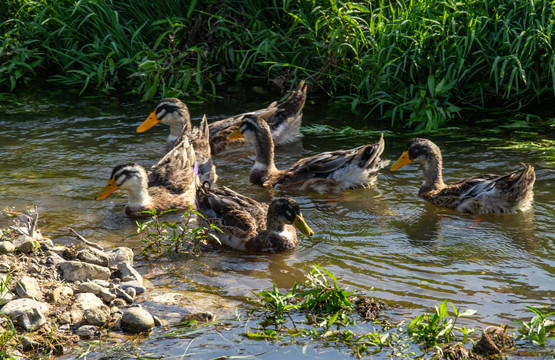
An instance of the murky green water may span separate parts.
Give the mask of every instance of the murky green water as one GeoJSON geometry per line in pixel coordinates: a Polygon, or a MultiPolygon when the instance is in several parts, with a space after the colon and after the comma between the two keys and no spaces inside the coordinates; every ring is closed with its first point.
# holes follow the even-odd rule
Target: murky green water
{"type": "MultiPolygon", "coordinates": [[[[402,304],[396,315],[410,319],[447,299],[459,307],[476,309],[478,313],[463,324],[480,328],[487,324],[507,324],[513,328],[517,326],[512,320],[529,320],[532,314],[523,306],[554,306],[555,290],[555,168],[538,153],[491,149],[504,143],[493,138],[555,139],[555,132],[535,134],[519,132],[491,133],[480,133],[430,136],[443,150],[446,182],[481,173],[505,173],[518,168],[518,161],[534,164],[537,176],[533,211],[522,214],[475,217],[432,206],[416,196],[422,180],[420,167],[410,165],[397,172],[383,171],[375,188],[350,191],[339,195],[294,195],[301,205],[304,216],[316,235],[309,239],[302,239],[298,248],[285,254],[249,255],[217,247],[207,249],[198,257],[185,256],[139,264],[139,269],[150,283],[150,292],[205,293],[207,299],[220,307],[216,312],[234,319],[234,307],[258,291],[270,289],[274,280],[285,291],[316,263],[333,272],[343,286],[364,291],[391,304],[402,304]],[[229,302],[225,307],[219,297],[229,302]]],[[[161,157],[168,128],[160,125],[143,134],[135,134],[135,129],[153,109],[153,103],[140,103],[135,99],[82,98],[63,90],[36,89],[23,95],[4,95],[0,100],[0,205],[18,210],[37,204],[42,221],[41,229],[56,242],[74,241],[67,228],[71,227],[84,236],[105,246],[138,245],[129,241],[122,244],[121,239],[135,232],[135,223],[124,215],[125,194],[117,193],[99,203],[93,199],[107,181],[112,166],[134,160],[147,168],[161,157]]],[[[196,353],[198,358],[226,355],[258,355],[264,358],[281,358],[289,356],[336,358],[341,350],[310,345],[303,351],[303,346],[246,340],[239,335],[245,328],[227,333],[206,333],[195,338],[150,340],[144,343],[147,353],[170,356],[196,353]]],[[[282,168],[302,157],[329,150],[352,147],[377,140],[377,136],[319,135],[307,134],[297,146],[279,150],[276,165],[282,168]]],[[[272,194],[248,184],[248,172],[253,163],[251,154],[234,152],[216,158],[220,183],[262,201],[270,201],[272,194]]],[[[205,111],[211,120],[264,106],[271,96],[251,96],[247,91],[239,101],[231,96],[217,106],[189,104],[193,119],[198,121],[205,111]]],[[[318,104],[307,104],[303,124],[353,125],[356,117],[345,108],[324,108],[318,104]]],[[[387,133],[383,158],[395,160],[403,151],[408,135],[387,133]]],[[[155,312],[163,318],[176,309],[156,308],[155,312]]],[[[375,130],[386,129],[377,124],[375,130]]]]}

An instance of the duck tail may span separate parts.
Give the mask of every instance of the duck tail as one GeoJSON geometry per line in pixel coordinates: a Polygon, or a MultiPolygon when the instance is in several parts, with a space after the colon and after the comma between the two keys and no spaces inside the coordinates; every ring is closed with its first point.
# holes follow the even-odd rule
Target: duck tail
{"type": "Polygon", "coordinates": [[[369,144],[361,147],[357,156],[359,159],[359,166],[362,168],[368,168],[375,167],[379,169],[383,168],[389,164],[389,160],[385,161],[381,160],[380,156],[384,150],[385,145],[384,138],[382,133],[377,143],[373,144],[369,144]]]}

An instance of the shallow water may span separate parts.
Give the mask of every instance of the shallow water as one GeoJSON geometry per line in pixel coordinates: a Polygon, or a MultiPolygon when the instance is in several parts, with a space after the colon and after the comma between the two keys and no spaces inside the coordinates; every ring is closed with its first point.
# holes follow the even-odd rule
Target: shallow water
{"type": "MultiPolygon", "coordinates": [[[[555,139],[554,131],[541,134],[508,132],[494,133],[483,132],[428,136],[442,148],[445,167],[444,178],[447,183],[468,176],[483,173],[506,173],[519,168],[518,162],[532,163],[536,170],[535,198],[532,211],[504,216],[473,216],[439,208],[425,202],[416,195],[422,180],[420,167],[410,165],[396,172],[384,170],[375,186],[334,195],[291,194],[299,202],[305,218],[317,235],[301,239],[298,249],[281,254],[269,255],[244,254],[215,246],[206,248],[199,257],[179,256],[153,262],[143,261],[137,265],[154,292],[194,292],[222,298],[232,304],[220,312],[234,318],[233,304],[240,305],[257,291],[270,289],[274,280],[282,290],[288,289],[316,264],[334,273],[341,285],[368,293],[389,303],[403,305],[396,312],[398,316],[410,319],[447,299],[461,309],[477,309],[477,315],[463,321],[466,326],[482,328],[487,324],[517,326],[513,320],[529,320],[533,314],[523,307],[527,305],[553,307],[555,294],[555,192],[555,168],[537,153],[491,149],[503,144],[501,139],[515,137],[555,139]]],[[[30,205],[38,205],[42,232],[57,242],[74,242],[70,227],[88,239],[104,246],[139,246],[135,241],[121,239],[136,232],[136,223],[122,212],[127,196],[119,191],[99,203],[93,199],[108,180],[112,166],[133,160],[148,168],[161,157],[168,128],[160,124],[142,135],[134,131],[153,109],[153,103],[141,103],[135,98],[82,98],[69,91],[38,88],[24,94],[3,96],[0,101],[0,206],[22,211],[30,205]]],[[[301,345],[248,341],[243,344],[236,332],[232,335],[206,333],[195,339],[148,340],[145,345],[149,353],[170,356],[196,353],[200,357],[238,354],[280,358],[287,355],[336,359],[338,350],[309,346],[304,354],[301,345]]],[[[276,161],[280,169],[300,158],[333,149],[353,147],[378,140],[377,134],[370,137],[347,135],[306,135],[296,146],[278,150],[276,161]]],[[[253,163],[251,150],[223,154],[216,158],[220,183],[261,201],[269,201],[274,194],[248,184],[248,172],[253,163]]],[[[252,95],[248,92],[228,96],[218,105],[189,105],[195,123],[206,112],[210,121],[267,105],[275,96],[252,95]]],[[[345,108],[308,103],[305,109],[303,124],[332,124],[337,127],[356,124],[358,118],[345,108]]],[[[386,148],[381,158],[394,160],[401,154],[409,135],[386,132],[386,148]]],[[[374,130],[387,129],[387,124],[376,123],[374,130]]],[[[162,318],[166,310],[155,309],[162,318]]]]}

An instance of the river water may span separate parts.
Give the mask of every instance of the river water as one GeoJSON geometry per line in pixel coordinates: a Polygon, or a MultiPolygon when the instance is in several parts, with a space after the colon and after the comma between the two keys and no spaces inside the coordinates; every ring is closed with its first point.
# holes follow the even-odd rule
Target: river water
{"type": "MultiPolygon", "coordinates": [[[[428,136],[442,148],[444,160],[444,180],[448,183],[464,177],[484,173],[506,173],[519,168],[519,162],[531,163],[536,170],[535,198],[532,211],[504,216],[470,216],[430,205],[416,195],[422,179],[420,168],[412,164],[394,173],[384,168],[375,187],[332,195],[290,194],[299,202],[306,221],[316,234],[310,238],[301,238],[299,247],[293,251],[272,255],[246,254],[215,246],[206,247],[198,257],[186,255],[156,260],[142,260],[137,265],[153,293],[194,293],[215,306],[220,318],[239,319],[243,303],[258,291],[271,289],[273,280],[285,292],[316,264],[334,273],[341,285],[400,306],[394,311],[397,318],[411,319],[447,299],[459,308],[477,310],[476,315],[462,321],[466,326],[480,328],[490,324],[506,324],[513,329],[519,326],[513,320],[529,320],[533,314],[524,306],[549,307],[553,311],[555,292],[555,165],[539,152],[498,149],[512,139],[555,140],[554,130],[542,132],[506,130],[454,131],[428,136]]],[[[135,97],[109,98],[80,97],[69,90],[40,87],[21,94],[3,95],[0,99],[0,206],[22,211],[32,205],[38,206],[43,233],[57,242],[75,242],[68,227],[103,246],[140,246],[133,240],[121,240],[136,231],[135,222],[124,215],[125,193],[117,192],[102,202],[93,200],[108,179],[112,166],[134,160],[147,168],[164,155],[164,142],[169,129],[161,124],[145,133],[137,134],[135,129],[153,109],[154,103],[140,103],[135,97]]],[[[175,356],[194,353],[199,358],[235,355],[281,358],[292,355],[336,359],[342,350],[275,342],[258,342],[241,337],[244,328],[230,333],[204,333],[197,338],[148,340],[143,343],[146,354],[175,356]]],[[[363,116],[350,113],[346,107],[319,104],[309,101],[304,112],[305,135],[300,143],[277,151],[276,160],[278,168],[284,168],[299,158],[334,149],[349,148],[376,141],[388,125],[377,122],[370,128],[377,132],[364,135],[329,133],[317,134],[310,125],[356,126],[363,116]]],[[[247,149],[216,157],[220,184],[262,201],[269,201],[274,194],[248,184],[248,172],[253,163],[252,151],[247,149]]],[[[255,95],[247,91],[230,94],[216,104],[188,104],[195,124],[206,113],[210,121],[267,105],[276,95],[255,95]]],[[[396,161],[411,135],[386,131],[383,158],[396,161]]],[[[165,313],[158,308],[158,314],[164,320],[165,313]]],[[[496,128],[492,124],[484,123],[483,127],[496,128]]]]}

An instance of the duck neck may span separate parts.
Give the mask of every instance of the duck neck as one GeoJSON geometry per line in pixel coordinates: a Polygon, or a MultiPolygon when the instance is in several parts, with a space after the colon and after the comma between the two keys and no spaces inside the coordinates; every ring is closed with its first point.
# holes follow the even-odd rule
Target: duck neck
{"type": "Polygon", "coordinates": [[[255,145],[256,161],[251,170],[250,179],[253,184],[263,184],[267,178],[278,171],[274,162],[274,144],[270,133],[265,132],[257,134],[255,145]]]}
{"type": "Polygon", "coordinates": [[[149,194],[148,189],[145,185],[140,187],[134,187],[128,189],[128,207],[135,209],[150,209],[153,207],[151,198],[149,194]]]}
{"type": "Polygon", "coordinates": [[[445,187],[442,177],[442,160],[441,155],[437,156],[438,155],[432,156],[423,163],[424,183],[422,184],[420,192],[434,190],[438,190],[445,187]]]}

